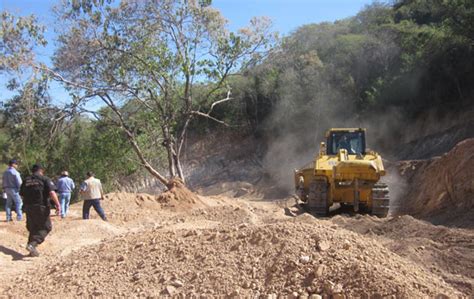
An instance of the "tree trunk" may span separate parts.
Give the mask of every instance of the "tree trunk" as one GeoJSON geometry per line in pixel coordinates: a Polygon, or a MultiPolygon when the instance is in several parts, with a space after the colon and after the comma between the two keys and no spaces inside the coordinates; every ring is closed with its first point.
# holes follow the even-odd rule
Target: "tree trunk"
{"type": "Polygon", "coordinates": [[[174,158],[173,156],[172,145],[168,143],[169,144],[165,144],[165,145],[167,152],[168,160],[169,174],[171,178],[175,177],[176,175],[176,170],[175,172],[176,167],[174,158]]]}
{"type": "Polygon", "coordinates": [[[185,179],[181,163],[180,159],[179,154],[177,154],[174,156],[175,160],[175,164],[177,172],[179,177],[182,181],[184,183],[185,183],[185,179]]]}
{"type": "Polygon", "coordinates": [[[176,176],[176,170],[175,172],[176,167],[175,162],[173,156],[173,143],[169,132],[169,128],[165,125],[163,125],[162,129],[164,140],[162,145],[166,148],[168,161],[169,176],[172,178],[176,176]]]}
{"type": "Polygon", "coordinates": [[[127,136],[129,141],[132,146],[133,149],[139,158],[145,168],[151,174],[156,178],[169,189],[170,187],[170,181],[163,176],[151,166],[145,158],[141,150],[130,131],[126,130],[127,136]]]}

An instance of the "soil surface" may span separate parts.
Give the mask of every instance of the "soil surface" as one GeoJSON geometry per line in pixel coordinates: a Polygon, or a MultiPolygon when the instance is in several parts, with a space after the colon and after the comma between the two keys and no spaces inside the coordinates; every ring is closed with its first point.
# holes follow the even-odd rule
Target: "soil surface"
{"type": "Polygon", "coordinates": [[[53,231],[39,248],[42,255],[38,258],[25,257],[26,228],[24,222],[0,223],[1,246],[0,251],[0,296],[20,298],[29,297],[50,298],[86,296],[161,297],[165,296],[250,297],[263,296],[269,298],[285,295],[292,297],[316,295],[330,295],[334,298],[393,296],[407,298],[434,297],[441,294],[452,298],[473,296],[474,274],[474,234],[473,230],[438,226],[406,216],[381,219],[367,215],[352,216],[341,214],[327,218],[316,218],[299,210],[292,199],[265,201],[246,196],[231,198],[224,196],[207,197],[190,195],[187,190],[175,190],[173,194],[152,195],[120,193],[109,194],[102,203],[110,222],[105,222],[92,212],[94,219],[80,220],[81,204],[74,204],[68,217],[63,220],[53,216],[53,231]]]}

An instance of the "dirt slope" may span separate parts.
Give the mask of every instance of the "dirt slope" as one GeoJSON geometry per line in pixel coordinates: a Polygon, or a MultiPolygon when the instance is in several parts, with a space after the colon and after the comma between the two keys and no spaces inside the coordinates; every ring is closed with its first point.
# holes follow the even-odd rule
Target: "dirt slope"
{"type": "MultiPolygon", "coordinates": [[[[409,217],[380,220],[367,215],[360,218],[337,216],[331,219],[317,219],[305,213],[296,217],[286,216],[284,208],[292,201],[270,202],[256,201],[251,198],[231,199],[224,197],[200,197],[198,201],[175,202],[171,205],[162,203],[158,197],[120,193],[109,195],[104,205],[111,221],[107,223],[97,220],[83,221],[78,219],[80,206],[73,207],[73,217],[64,221],[55,221],[55,231],[40,249],[44,254],[39,258],[33,260],[0,252],[2,262],[2,280],[0,296],[21,297],[61,297],[92,296],[157,297],[166,295],[261,296],[320,294],[339,298],[365,295],[416,298],[443,294],[453,297],[473,295],[471,264],[474,233],[469,230],[437,228],[409,217]],[[447,259],[437,264],[426,259],[427,252],[432,258],[447,259]],[[69,244],[69,253],[60,248],[64,244],[69,244]],[[25,262],[30,264],[17,271],[18,265],[25,262]],[[434,263],[439,271],[432,269],[434,263]],[[432,233],[421,234],[420,230],[432,233]]],[[[0,232],[9,231],[11,237],[24,242],[25,237],[20,225],[14,223],[15,231],[2,222],[0,232]]],[[[25,250],[14,247],[19,253],[25,250]]]]}
{"type": "Polygon", "coordinates": [[[430,160],[400,161],[400,171],[402,176],[406,181],[407,190],[399,204],[401,213],[407,213],[416,217],[426,219],[437,224],[446,224],[464,227],[474,228],[474,218],[473,214],[474,204],[474,139],[466,139],[458,144],[450,151],[442,156],[430,160]]]}

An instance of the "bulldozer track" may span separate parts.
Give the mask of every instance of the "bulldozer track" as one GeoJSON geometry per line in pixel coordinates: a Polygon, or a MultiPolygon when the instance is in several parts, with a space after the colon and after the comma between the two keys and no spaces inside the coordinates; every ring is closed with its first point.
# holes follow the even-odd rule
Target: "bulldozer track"
{"type": "Polygon", "coordinates": [[[309,184],[308,200],[306,206],[307,210],[312,214],[319,216],[325,216],[329,213],[328,192],[328,183],[324,180],[315,180],[309,184]]]}
{"type": "Polygon", "coordinates": [[[387,184],[383,183],[376,183],[372,189],[372,207],[371,214],[380,217],[387,217],[390,205],[389,189],[387,184]]]}

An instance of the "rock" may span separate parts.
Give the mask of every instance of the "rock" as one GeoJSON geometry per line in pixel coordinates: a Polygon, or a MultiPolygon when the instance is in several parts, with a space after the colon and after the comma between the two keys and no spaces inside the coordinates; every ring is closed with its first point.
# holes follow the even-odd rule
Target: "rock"
{"type": "Polygon", "coordinates": [[[324,298],[320,295],[316,294],[312,294],[309,298],[310,299],[321,299],[324,298]]]}
{"type": "Polygon", "coordinates": [[[178,288],[181,287],[185,286],[183,285],[185,284],[181,281],[179,280],[173,280],[175,281],[171,282],[171,285],[178,288]]]}
{"type": "Polygon", "coordinates": [[[174,286],[170,285],[169,285],[165,287],[164,293],[170,296],[173,296],[176,292],[176,288],[174,286]]]}
{"type": "Polygon", "coordinates": [[[343,249],[347,250],[350,249],[351,245],[351,244],[348,240],[344,240],[343,245],[343,249]]]}
{"type": "Polygon", "coordinates": [[[300,257],[300,261],[302,264],[306,264],[310,262],[310,257],[308,256],[302,256],[300,257]]]}
{"type": "Polygon", "coordinates": [[[138,243],[134,246],[134,249],[137,249],[143,247],[145,244],[142,242],[138,243]]]}
{"type": "Polygon", "coordinates": [[[137,265],[137,268],[141,269],[145,268],[145,262],[144,261],[140,261],[137,265]]]}
{"type": "Polygon", "coordinates": [[[327,241],[322,241],[318,242],[318,243],[317,247],[319,251],[327,251],[330,247],[330,243],[327,241]]]}
{"type": "Polygon", "coordinates": [[[185,237],[195,236],[198,235],[197,231],[193,230],[189,230],[191,231],[186,232],[184,236],[185,237]]]}
{"type": "Polygon", "coordinates": [[[284,208],[285,214],[285,215],[295,217],[298,215],[299,210],[291,209],[287,207],[284,208]]]}
{"type": "Polygon", "coordinates": [[[338,294],[338,293],[342,293],[343,291],[343,287],[342,285],[338,283],[339,284],[334,285],[333,289],[332,287],[332,292],[338,294]]]}
{"type": "Polygon", "coordinates": [[[240,295],[240,290],[238,289],[236,289],[228,296],[233,297],[239,297],[240,295]]]}
{"type": "Polygon", "coordinates": [[[239,188],[235,194],[234,197],[241,197],[245,195],[249,194],[250,191],[244,188],[239,188]]]}
{"type": "Polygon", "coordinates": [[[319,265],[315,268],[314,273],[316,277],[323,277],[325,273],[326,270],[326,266],[321,264],[319,265]]]}
{"type": "Polygon", "coordinates": [[[94,290],[92,294],[94,296],[99,296],[103,295],[103,292],[99,290],[94,290]]]}
{"type": "Polygon", "coordinates": [[[121,263],[125,262],[126,258],[126,257],[122,255],[118,257],[116,261],[117,263],[121,263]]]}
{"type": "Polygon", "coordinates": [[[248,224],[247,223],[243,223],[239,225],[238,228],[241,229],[248,227],[248,224]]]}
{"type": "Polygon", "coordinates": [[[137,273],[134,273],[132,277],[132,281],[136,281],[140,280],[141,276],[140,277],[140,273],[136,272],[137,273]]]}
{"type": "Polygon", "coordinates": [[[325,292],[329,294],[332,294],[333,289],[334,285],[335,284],[331,281],[329,280],[325,282],[323,287],[325,292]]]}
{"type": "Polygon", "coordinates": [[[236,242],[230,249],[231,251],[235,251],[240,249],[241,245],[241,244],[240,242],[236,242]]]}
{"type": "Polygon", "coordinates": [[[309,294],[305,292],[302,292],[299,297],[299,299],[309,299],[309,294]]]}

